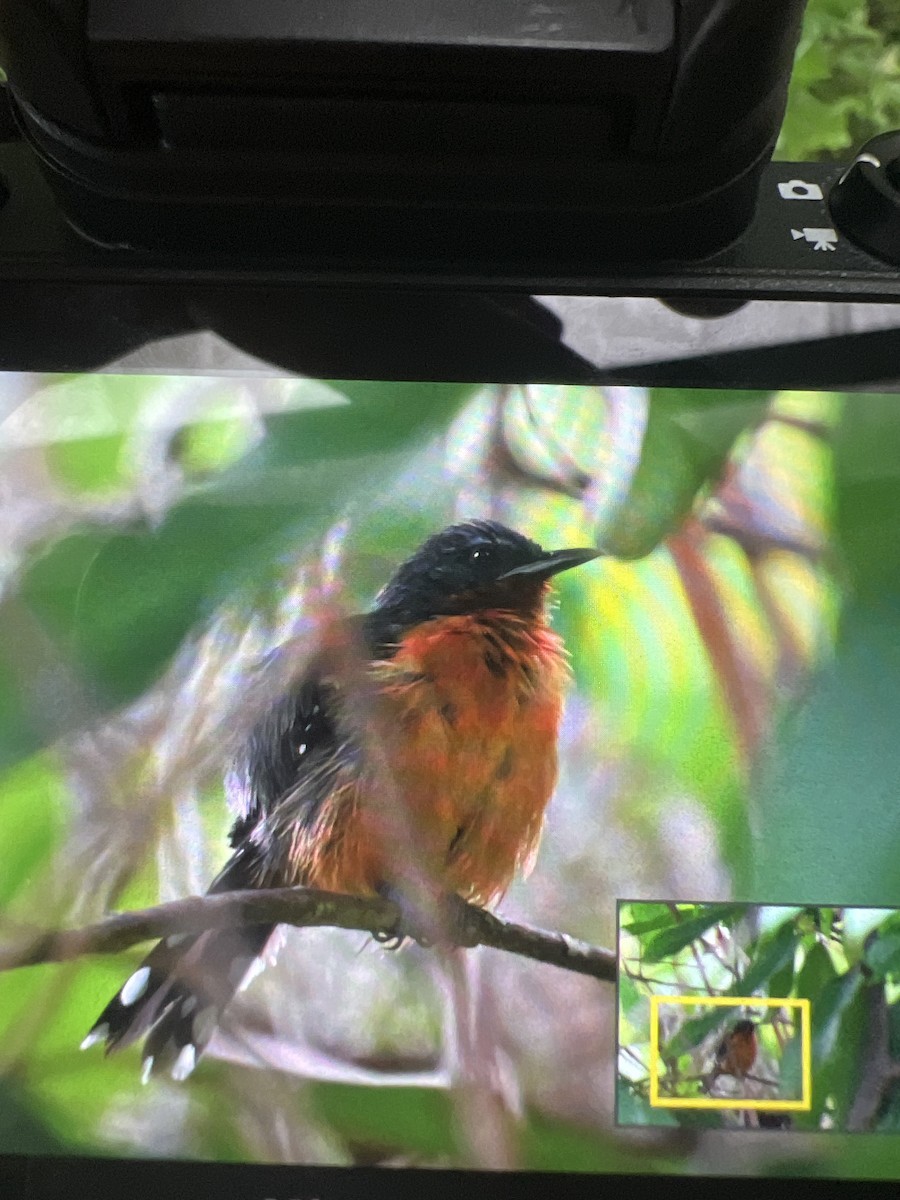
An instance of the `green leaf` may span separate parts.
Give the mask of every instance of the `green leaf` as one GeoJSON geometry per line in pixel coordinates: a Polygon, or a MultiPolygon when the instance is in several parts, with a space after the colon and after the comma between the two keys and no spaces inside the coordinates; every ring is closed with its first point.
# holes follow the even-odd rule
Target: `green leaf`
{"type": "MultiPolygon", "coordinates": [[[[820,943],[815,943],[808,951],[796,980],[795,996],[810,1000],[811,1024],[811,1036],[824,1027],[829,1011],[839,1012],[839,977],[829,953],[820,943]]],[[[818,1129],[825,1102],[829,1093],[827,1084],[821,1073],[822,1053],[822,1041],[817,1051],[815,1039],[810,1049],[813,1069],[812,1084],[812,1106],[809,1112],[796,1114],[796,1128],[818,1129]]],[[[789,1070],[792,1082],[799,1086],[800,1058],[803,1036],[799,1031],[786,1049],[782,1067],[782,1079],[789,1070]]]]}
{"type": "Polygon", "coordinates": [[[363,1087],[346,1084],[315,1083],[311,1089],[313,1107],[318,1116],[336,1133],[354,1146],[424,1155],[427,1159],[458,1158],[463,1145],[455,1129],[451,1098],[447,1092],[436,1089],[409,1087],[363,1087]]]}
{"type": "Polygon", "coordinates": [[[160,390],[159,380],[149,376],[104,374],[94,375],[68,375],[47,377],[44,386],[37,387],[22,409],[13,412],[7,425],[6,447],[14,452],[17,445],[44,445],[44,461],[50,477],[62,490],[79,493],[82,497],[121,492],[134,481],[135,464],[128,461],[126,450],[143,404],[160,390]]]}
{"type": "Polygon", "coordinates": [[[61,1154],[71,1151],[71,1147],[57,1136],[48,1128],[34,1111],[30,1101],[13,1082],[0,1078],[0,1154],[40,1155],[61,1154]]]}
{"type": "MultiPolygon", "coordinates": [[[[615,1173],[640,1171],[647,1174],[667,1174],[683,1172],[686,1168],[687,1149],[680,1151],[669,1143],[663,1151],[654,1152],[649,1146],[638,1152],[616,1133],[552,1119],[541,1114],[532,1114],[523,1130],[520,1139],[520,1156],[522,1169],[530,1171],[557,1172],[615,1173]]],[[[669,1126],[670,1121],[663,1119],[653,1123],[669,1126]]]]}
{"type": "MultiPolygon", "coordinates": [[[[618,1135],[612,1132],[553,1119],[540,1114],[533,1114],[523,1130],[519,1141],[522,1170],[541,1172],[615,1173],[640,1171],[652,1175],[684,1172],[686,1153],[668,1145],[662,1153],[645,1150],[640,1155],[618,1135]]],[[[668,1120],[656,1120],[655,1124],[670,1125],[668,1120]]]]}
{"type": "Polygon", "coordinates": [[[791,994],[794,984],[794,966],[793,959],[790,959],[778,970],[773,973],[769,982],[769,994],[774,997],[786,997],[791,994]]]}
{"type": "Polygon", "coordinates": [[[737,996],[753,994],[765,984],[776,973],[792,962],[799,937],[794,921],[788,921],[776,931],[770,942],[757,946],[746,972],[728,988],[725,994],[737,996]]]}
{"type": "Polygon", "coordinates": [[[0,826],[12,834],[5,838],[0,875],[0,906],[7,907],[27,884],[37,881],[40,868],[47,864],[65,826],[66,792],[59,775],[59,767],[50,754],[23,761],[0,776],[0,826]]]}
{"type": "Polygon", "coordinates": [[[833,1118],[839,1129],[845,1120],[858,1083],[858,1066],[866,1022],[866,991],[857,968],[827,980],[821,959],[816,968],[819,978],[809,980],[812,1035],[811,1055],[812,1077],[812,1109],[807,1113],[797,1114],[797,1128],[817,1129],[827,1101],[830,1097],[834,1107],[833,1118]]]}
{"type": "Polygon", "coordinates": [[[618,984],[619,1007],[621,1012],[626,1014],[632,1010],[634,1006],[644,1001],[645,997],[638,989],[635,983],[626,975],[620,973],[618,984]]]}
{"type": "MultiPolygon", "coordinates": [[[[121,984],[124,972],[122,959],[109,958],[17,970],[0,975],[0,1039],[12,1061],[27,1066],[27,1102],[56,1137],[68,1145],[95,1149],[98,1143],[98,1126],[115,1095],[140,1094],[139,1068],[133,1052],[108,1060],[99,1053],[82,1053],[78,1047],[95,1015],[121,984]]],[[[136,951],[127,961],[139,962],[136,951]]]]}
{"type": "Polygon", "coordinates": [[[859,1085],[862,1066],[861,1060],[868,1026],[869,1010],[866,985],[860,984],[843,1010],[840,1028],[840,1036],[833,1059],[830,1077],[831,1092],[835,1102],[835,1122],[839,1128],[845,1125],[859,1085]]]}
{"type": "Polygon", "coordinates": [[[756,843],[748,889],[774,902],[791,903],[800,894],[842,906],[900,904],[900,873],[897,869],[897,848],[900,843],[900,807],[896,802],[900,765],[900,741],[895,714],[900,710],[900,600],[857,602],[845,614],[841,637],[833,663],[819,674],[802,710],[782,725],[774,752],[760,782],[757,800],[760,828],[778,832],[756,843]]]}
{"type": "MultiPolygon", "coordinates": [[[[310,1088],[315,1112],[331,1129],[356,1149],[419,1156],[429,1161],[464,1162],[465,1143],[460,1133],[452,1096],[443,1090],[407,1087],[367,1087],[316,1083],[310,1088]]],[[[581,1130],[537,1114],[529,1114],[517,1137],[524,1170],[584,1172],[635,1170],[635,1154],[611,1136],[593,1129],[581,1130]]],[[[677,1169],[678,1159],[670,1155],[657,1160],[643,1156],[640,1169],[649,1172],[677,1169]]],[[[674,1123],[665,1114],[655,1123],[669,1125],[674,1123]]]]}
{"type": "Polygon", "coordinates": [[[826,983],[819,993],[817,1005],[811,1010],[813,1066],[821,1070],[827,1066],[834,1055],[839,1041],[840,1023],[844,1012],[860,989],[861,979],[858,970],[854,969],[842,976],[838,976],[826,983]]]}
{"type": "MultiPolygon", "coordinates": [[[[843,1188],[843,1184],[833,1184],[834,1180],[885,1180],[889,1195],[891,1185],[896,1186],[897,1172],[897,1152],[895,1139],[878,1134],[847,1134],[831,1131],[826,1135],[811,1140],[811,1149],[802,1160],[795,1151],[786,1155],[785,1159],[770,1166],[767,1173],[790,1179],[802,1175],[820,1178],[826,1181],[820,1191],[810,1192],[805,1189],[791,1189],[786,1184],[784,1189],[800,1195],[823,1195],[829,1191],[843,1188]]],[[[854,1190],[863,1191],[868,1190],[863,1187],[854,1190]]]]}
{"type": "Polygon", "coordinates": [[[803,1082],[802,1075],[803,1042],[801,1033],[798,1028],[796,1035],[789,1040],[785,1047],[780,1061],[779,1072],[779,1096],[783,1099],[799,1099],[802,1095],[803,1082]]]}
{"type": "Polygon", "coordinates": [[[900,974],[900,930],[895,930],[885,933],[881,933],[868,944],[864,956],[865,961],[877,980],[883,981],[890,976],[896,979],[900,974]]]}
{"type": "Polygon", "coordinates": [[[632,919],[621,925],[622,929],[636,936],[667,927],[672,924],[673,918],[671,907],[666,904],[636,903],[629,906],[632,919]]]}
{"type": "Polygon", "coordinates": [[[796,997],[808,999],[817,1005],[821,993],[826,986],[831,984],[837,975],[831,956],[821,943],[815,942],[807,952],[802,966],[797,976],[795,990],[796,997]]]}
{"type": "Polygon", "coordinates": [[[622,558],[640,558],[654,548],[664,536],[680,525],[702,489],[717,477],[738,436],[757,422],[770,395],[762,392],[728,392],[694,389],[651,389],[648,419],[639,462],[625,502],[614,521],[604,533],[603,543],[608,552],[622,558]]]}
{"type": "MultiPolygon", "coordinates": [[[[173,507],[159,529],[133,524],[123,528],[89,527],[37,548],[20,585],[19,598],[64,659],[70,661],[101,709],[133,698],[151,683],[190,630],[238,586],[255,586],[273,575],[280,558],[310,549],[354,498],[364,505],[377,501],[426,437],[442,427],[472,389],[469,385],[347,384],[337,405],[312,407],[270,417],[264,443],[173,507]]],[[[47,731],[14,711],[0,733],[0,748],[8,758],[39,746],[47,731]]],[[[0,612],[0,646],[15,638],[15,612],[8,607],[0,612]]],[[[307,381],[318,397],[323,384],[307,381]]]]}
{"type": "Polygon", "coordinates": [[[896,59],[897,33],[895,5],[873,0],[865,5],[857,0],[809,0],[790,85],[787,108],[776,157],[800,160],[825,157],[847,158],[867,138],[900,124],[900,79],[896,59]]]}
{"type": "Polygon", "coordinates": [[[218,471],[235,463],[253,446],[254,434],[252,423],[239,417],[205,419],[183,427],[176,439],[177,443],[172,452],[184,470],[190,474],[203,475],[218,471]]]}
{"type": "Polygon", "coordinates": [[[854,594],[861,599],[883,600],[885,596],[897,595],[900,575],[900,540],[897,536],[897,506],[900,499],[900,480],[896,468],[897,456],[900,451],[900,407],[892,395],[859,394],[847,397],[844,418],[839,427],[835,441],[836,468],[839,485],[837,496],[838,537],[854,594]]]}
{"type": "Polygon", "coordinates": [[[650,1126],[678,1126],[678,1121],[671,1110],[651,1106],[648,1100],[638,1094],[619,1078],[616,1090],[616,1120],[619,1125],[650,1126]]]}
{"type": "Polygon", "coordinates": [[[65,489],[81,493],[106,493],[124,489],[129,480],[128,472],[123,461],[123,452],[127,440],[123,433],[102,438],[78,439],[54,443],[47,448],[46,459],[48,468],[55,479],[65,489]]]}
{"type": "Polygon", "coordinates": [[[699,913],[656,933],[647,940],[644,946],[643,957],[646,962],[657,962],[673,956],[699,938],[708,930],[721,921],[737,920],[744,914],[749,906],[730,903],[704,905],[699,913]]]}

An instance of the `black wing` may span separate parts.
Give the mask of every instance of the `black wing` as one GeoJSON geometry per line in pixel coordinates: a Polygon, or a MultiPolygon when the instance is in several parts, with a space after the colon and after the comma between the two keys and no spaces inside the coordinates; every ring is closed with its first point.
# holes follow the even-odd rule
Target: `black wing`
{"type": "MultiPolygon", "coordinates": [[[[358,739],[354,736],[342,702],[342,690],[333,661],[324,653],[315,657],[300,682],[275,700],[256,725],[226,779],[226,791],[235,820],[230,836],[232,847],[252,846],[260,871],[257,883],[262,886],[278,886],[280,882],[297,882],[289,868],[288,855],[297,830],[313,824],[333,787],[359,768],[361,761],[358,739]]],[[[364,618],[356,618],[360,632],[365,632],[364,618]]]]}
{"type": "Polygon", "coordinates": [[[315,676],[307,676],[297,688],[276,700],[254,728],[243,751],[233,765],[226,781],[228,800],[236,819],[231,835],[232,846],[239,844],[259,821],[271,813],[281,797],[294,786],[309,763],[330,752],[335,742],[334,689],[315,676]]]}
{"type": "MultiPolygon", "coordinates": [[[[358,761],[352,740],[341,727],[338,683],[328,676],[326,661],[320,655],[297,686],[279,697],[259,720],[225,782],[235,820],[229,837],[234,853],[209,889],[211,893],[278,884],[288,863],[292,836],[298,824],[313,823],[338,773],[355,769],[358,761]]],[[[104,1043],[108,1052],[146,1037],[143,1052],[143,1079],[168,1066],[177,1080],[191,1072],[236,990],[250,978],[274,931],[272,924],[211,931],[198,935],[169,937],[157,944],[98,1017],[82,1045],[104,1043]]]]}

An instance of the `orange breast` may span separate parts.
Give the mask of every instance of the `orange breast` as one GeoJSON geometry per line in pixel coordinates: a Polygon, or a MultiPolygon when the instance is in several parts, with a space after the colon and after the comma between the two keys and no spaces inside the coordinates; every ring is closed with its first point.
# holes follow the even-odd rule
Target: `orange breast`
{"type": "Polygon", "coordinates": [[[566,668],[560,640],[544,625],[533,631],[517,620],[483,614],[476,617],[453,617],[427,623],[408,637],[398,655],[378,669],[382,713],[396,793],[409,817],[413,853],[440,888],[486,904],[504,892],[518,869],[527,869],[538,844],[544,813],[556,783],[558,730],[566,668]]]}
{"type": "Polygon", "coordinates": [[[757,1050],[755,1033],[736,1032],[732,1034],[732,1055],[737,1071],[742,1074],[749,1072],[754,1064],[757,1050]]]}
{"type": "Polygon", "coordinates": [[[375,709],[368,724],[369,753],[362,769],[343,769],[314,827],[302,829],[292,855],[297,881],[329,890],[363,895],[372,893],[380,884],[402,876],[410,862],[439,891],[451,891],[483,905],[504,894],[517,870],[527,870],[537,848],[545,810],[556,783],[558,729],[567,668],[560,639],[544,624],[535,629],[505,615],[475,617],[453,617],[427,622],[410,634],[393,659],[374,664],[375,709]]]}

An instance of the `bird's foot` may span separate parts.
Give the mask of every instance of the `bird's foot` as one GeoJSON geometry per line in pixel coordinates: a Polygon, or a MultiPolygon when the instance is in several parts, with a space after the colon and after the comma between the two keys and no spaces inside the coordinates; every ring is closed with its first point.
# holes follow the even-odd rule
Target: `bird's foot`
{"type": "Polygon", "coordinates": [[[374,935],[376,940],[387,949],[397,950],[409,939],[422,947],[447,949],[476,946],[479,941],[474,918],[481,910],[470,904],[454,893],[429,896],[421,898],[411,896],[407,891],[387,884],[378,891],[386,899],[390,900],[398,909],[398,919],[393,926],[374,935]]]}

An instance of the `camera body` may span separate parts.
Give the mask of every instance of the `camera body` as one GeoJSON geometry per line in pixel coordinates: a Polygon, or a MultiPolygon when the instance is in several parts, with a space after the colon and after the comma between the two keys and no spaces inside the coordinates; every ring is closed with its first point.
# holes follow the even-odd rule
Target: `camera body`
{"type": "Polygon", "coordinates": [[[11,97],[18,120],[69,223],[94,243],[141,253],[242,256],[246,260],[301,261],[325,275],[350,268],[380,273],[455,272],[459,280],[528,273],[551,277],[591,273],[600,263],[698,260],[722,250],[746,231],[780,125],[805,0],[569,0],[564,4],[514,0],[435,0],[424,9],[414,0],[376,6],[341,0],[322,6],[180,0],[7,0],[1,15],[11,97]]]}

